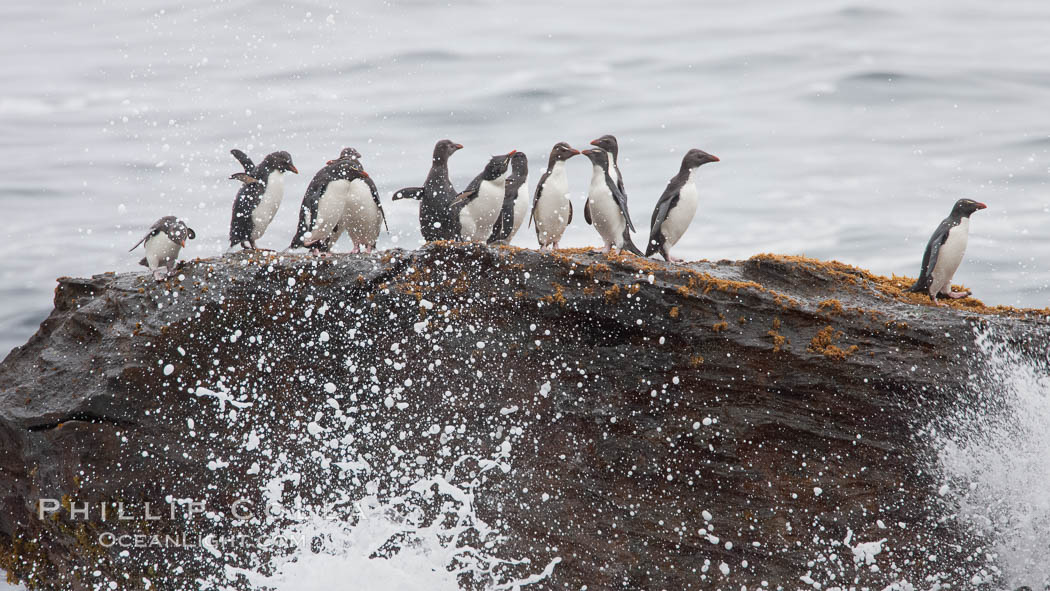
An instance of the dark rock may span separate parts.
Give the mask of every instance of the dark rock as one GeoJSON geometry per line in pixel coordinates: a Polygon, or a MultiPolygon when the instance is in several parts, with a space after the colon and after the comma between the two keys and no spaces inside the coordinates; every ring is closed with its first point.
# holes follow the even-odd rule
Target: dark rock
{"type": "Polygon", "coordinates": [[[365,495],[366,479],[331,464],[355,451],[369,466],[380,497],[435,473],[475,485],[478,515],[508,537],[493,553],[532,561],[507,573],[536,573],[558,556],[552,577],[539,588],[649,589],[801,587],[806,580],[880,588],[903,579],[965,586],[988,565],[982,539],[954,520],[938,493],[934,452],[919,434],[948,409],[965,403],[982,378],[974,334],[977,327],[1009,337],[1019,350],[1044,351],[1049,333],[1045,312],[987,308],[971,299],[939,310],[900,290],[911,280],[880,278],[842,264],[764,255],[746,261],[671,265],[633,257],[435,244],[418,251],[330,257],[241,254],[187,263],[180,278],[161,284],[136,273],[59,280],[53,312],[27,344],[14,350],[0,367],[0,566],[39,589],[81,589],[112,580],[127,588],[186,589],[197,579],[222,580],[225,564],[258,569],[271,555],[252,547],[229,546],[220,558],[203,548],[131,548],[126,557],[98,542],[100,533],[263,535],[290,522],[215,518],[145,520],[141,504],[173,498],[207,499],[208,508],[221,511],[239,497],[264,505],[264,491],[292,465],[298,472],[278,493],[311,505],[365,495]],[[124,501],[136,519],[101,522],[96,506],[124,501]],[[881,541],[876,570],[854,557],[856,544],[881,541]],[[63,499],[64,508],[41,520],[35,515],[39,498],[63,499]],[[72,518],[69,503],[92,502],[90,519],[72,518]],[[490,470],[484,459],[502,454],[510,471],[490,470]]]}

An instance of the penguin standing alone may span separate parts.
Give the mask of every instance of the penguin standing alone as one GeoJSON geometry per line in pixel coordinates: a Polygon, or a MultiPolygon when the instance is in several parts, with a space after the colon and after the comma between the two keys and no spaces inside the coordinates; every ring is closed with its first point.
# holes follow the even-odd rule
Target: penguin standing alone
{"type": "Polygon", "coordinates": [[[931,237],[925,249],[919,278],[908,291],[918,293],[927,293],[932,301],[937,305],[944,305],[937,302],[937,295],[944,295],[952,299],[957,299],[969,296],[971,292],[956,292],[951,290],[951,280],[961,263],[968,241],[970,214],[986,208],[985,204],[969,199],[959,199],[954,205],[950,215],[942,221],[931,237]]]}
{"type": "Polygon", "coordinates": [[[558,248],[558,244],[572,218],[573,209],[569,194],[565,164],[568,159],[581,153],[564,142],[560,142],[553,147],[549,159],[547,169],[538,182],[534,199],[530,224],[535,220],[537,238],[541,248],[558,248]]]}
{"type": "Polygon", "coordinates": [[[181,248],[185,247],[186,240],[195,238],[195,232],[175,216],[164,216],[154,223],[149,230],[128,252],[135,250],[141,243],[145,250],[146,256],[138,263],[150,268],[156,281],[161,281],[173,274],[181,248]]]}
{"type": "Polygon", "coordinates": [[[449,178],[448,167],[448,160],[452,154],[463,148],[462,144],[455,143],[447,139],[436,142],[433,153],[431,168],[422,187],[403,188],[394,193],[391,200],[415,199],[420,201],[419,217],[421,233],[426,241],[449,240],[457,240],[460,234],[459,219],[451,212],[451,205],[457,194],[449,178]]]}
{"type": "Polygon", "coordinates": [[[458,216],[460,229],[460,240],[470,242],[484,242],[492,235],[493,229],[502,210],[506,192],[506,180],[509,173],[510,158],[517,152],[513,150],[505,155],[493,156],[479,175],[475,177],[463,192],[458,195],[452,206],[453,215],[458,216]]]}
{"type": "Polygon", "coordinates": [[[680,260],[670,255],[670,248],[678,242],[691,222],[696,212],[698,201],[698,192],[693,179],[693,175],[698,167],[706,163],[721,161],[717,157],[698,149],[690,149],[683,158],[679,172],[671,180],[655,206],[651,221],[651,230],[646,252],[646,257],[658,252],[668,261],[675,262],[680,260]]]}
{"type": "Polygon", "coordinates": [[[256,242],[262,236],[273,219],[283,199],[284,188],[283,179],[284,172],[289,171],[298,174],[289,153],[285,151],[274,152],[266,156],[259,165],[255,165],[249,157],[240,150],[235,149],[230,152],[242,165],[246,175],[261,184],[261,187],[246,182],[237,193],[233,204],[229,238],[231,248],[239,244],[244,248],[258,249],[256,242]]]}
{"type": "Polygon", "coordinates": [[[502,206],[502,210],[488,240],[489,243],[509,243],[520,228],[529,210],[528,163],[526,154],[522,152],[515,152],[511,158],[510,163],[511,171],[506,181],[504,201],[502,206]]]}
{"type": "Polygon", "coordinates": [[[314,177],[308,187],[302,201],[297,229],[289,248],[309,247],[316,253],[320,253],[325,246],[329,247],[335,228],[341,220],[350,200],[351,182],[360,178],[367,178],[368,174],[348,160],[337,160],[322,168],[314,177]]]}
{"type": "Polygon", "coordinates": [[[613,246],[619,250],[625,249],[638,255],[643,255],[632,240],[630,234],[634,227],[629,215],[626,197],[609,175],[610,160],[606,151],[598,147],[581,152],[592,162],[593,167],[592,178],[584,211],[585,219],[588,224],[592,224],[602,237],[605,243],[602,252],[609,252],[613,246]]]}

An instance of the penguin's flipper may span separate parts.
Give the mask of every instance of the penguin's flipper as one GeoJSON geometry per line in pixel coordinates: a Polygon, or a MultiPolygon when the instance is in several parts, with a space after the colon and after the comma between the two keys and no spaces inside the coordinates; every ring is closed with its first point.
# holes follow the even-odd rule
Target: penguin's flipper
{"type": "Polygon", "coordinates": [[[569,212],[568,219],[566,223],[566,227],[567,226],[572,223],[571,222],[573,218],[573,207],[571,201],[569,203],[569,212]]]}
{"type": "Polygon", "coordinates": [[[535,213],[536,208],[540,199],[545,181],[549,174],[547,170],[541,177],[539,182],[536,187],[531,210],[529,222],[527,227],[531,227],[535,213]]]}
{"type": "Polygon", "coordinates": [[[158,220],[151,226],[149,230],[134,246],[129,249],[129,252],[133,251],[141,244],[158,233],[165,230],[168,225],[176,222],[178,219],[173,216],[164,216],[158,220]]]}
{"type": "Polygon", "coordinates": [[[509,236],[513,227],[514,203],[514,195],[509,196],[505,196],[504,202],[492,232],[487,242],[491,243],[507,239],[509,236]]]}
{"type": "Polygon", "coordinates": [[[593,225],[592,219],[590,214],[589,205],[589,200],[585,202],[584,215],[585,220],[588,225],[593,225]]]}
{"type": "Polygon", "coordinates": [[[255,166],[251,158],[247,156],[244,152],[238,149],[232,149],[231,153],[238,161],[242,166],[247,174],[250,176],[254,175],[255,166]]]}
{"type": "Polygon", "coordinates": [[[661,197],[654,209],[651,221],[651,230],[645,254],[646,257],[661,251],[664,240],[662,232],[662,225],[666,219],[669,212],[677,203],[680,195],[680,191],[669,193],[665,192],[661,197]]]}
{"type": "Polygon", "coordinates": [[[624,216],[627,224],[627,229],[631,231],[636,231],[629,213],[627,203],[627,198],[625,194],[616,184],[611,183],[611,178],[608,177],[608,173],[606,173],[606,180],[611,190],[613,197],[624,216]]]}
{"type": "Polygon", "coordinates": [[[408,188],[403,188],[395,192],[392,196],[392,200],[410,199],[421,200],[424,192],[424,187],[410,187],[408,188]]]}
{"type": "Polygon", "coordinates": [[[460,193],[455,197],[449,207],[462,206],[468,203],[474,199],[477,195],[477,191],[469,189],[460,193]]]}
{"type": "Polygon", "coordinates": [[[645,256],[639,248],[634,244],[629,230],[625,228],[623,236],[624,241],[622,250],[627,250],[639,256],[645,256]]]}
{"type": "Polygon", "coordinates": [[[378,190],[374,180],[370,177],[362,177],[363,179],[370,189],[374,201],[380,213],[385,229],[389,234],[389,229],[384,211],[381,202],[378,190]]]}
{"type": "Polygon", "coordinates": [[[927,245],[922,262],[919,279],[909,289],[910,292],[919,293],[924,293],[928,291],[933,279],[933,271],[936,267],[940,248],[946,242],[949,233],[953,225],[950,218],[945,220],[940,224],[931,237],[927,245]]]}

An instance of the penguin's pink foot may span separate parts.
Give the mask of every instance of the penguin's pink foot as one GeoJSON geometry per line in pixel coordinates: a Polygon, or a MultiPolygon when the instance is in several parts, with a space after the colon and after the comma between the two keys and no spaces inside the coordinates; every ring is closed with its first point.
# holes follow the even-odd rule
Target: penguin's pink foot
{"type": "Polygon", "coordinates": [[[954,299],[959,299],[967,297],[971,295],[971,292],[967,291],[963,292],[951,291],[946,294],[949,298],[954,299]]]}
{"type": "Polygon", "coordinates": [[[356,254],[360,253],[360,246],[356,244],[355,245],[353,249],[352,248],[351,254],[356,254]]]}
{"type": "Polygon", "coordinates": [[[375,247],[375,245],[368,245],[365,250],[366,254],[370,254],[374,251],[375,247]]]}
{"type": "Polygon", "coordinates": [[[683,262],[684,261],[680,258],[674,256],[669,253],[666,254],[666,259],[668,262],[677,263],[683,262]]]}
{"type": "Polygon", "coordinates": [[[599,252],[603,253],[601,254],[606,254],[610,253],[612,248],[611,245],[606,245],[602,248],[601,248],[599,252]]]}

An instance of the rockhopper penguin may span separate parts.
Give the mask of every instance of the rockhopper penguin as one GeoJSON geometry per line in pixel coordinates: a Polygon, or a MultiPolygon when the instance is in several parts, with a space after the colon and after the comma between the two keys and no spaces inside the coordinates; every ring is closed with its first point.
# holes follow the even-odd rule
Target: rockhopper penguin
{"type": "Polygon", "coordinates": [[[282,201],[284,191],[283,176],[286,171],[298,173],[288,152],[280,151],[267,155],[259,165],[255,165],[249,157],[240,150],[235,149],[230,151],[244,168],[246,175],[258,182],[259,186],[254,183],[244,182],[237,194],[233,203],[229,237],[231,248],[239,244],[244,248],[257,249],[256,242],[262,236],[273,219],[282,201]]]}
{"type": "MultiPolygon", "coordinates": [[[[382,208],[378,191],[372,176],[364,176],[351,181],[348,201],[342,217],[334,230],[331,238],[320,250],[329,251],[345,230],[355,245],[351,253],[359,253],[362,247],[369,253],[374,249],[381,229],[386,223],[385,214],[382,208]]],[[[350,166],[363,171],[363,167],[360,162],[361,155],[356,149],[349,147],[342,150],[339,158],[328,162],[329,165],[343,160],[350,166]]]]}
{"type": "Polygon", "coordinates": [[[452,213],[458,216],[460,228],[460,240],[482,242],[487,240],[492,234],[493,229],[501,212],[506,192],[506,180],[509,173],[510,158],[517,152],[513,150],[505,155],[493,156],[480,174],[474,178],[464,191],[458,195],[452,205],[452,213]]]}
{"type": "MultiPolygon", "coordinates": [[[[609,162],[608,171],[610,177],[626,200],[626,192],[622,174],[618,164],[618,142],[616,136],[607,134],[591,141],[590,144],[605,151],[609,162]]],[[[628,229],[625,229],[624,241],[628,243],[632,242],[628,229]]],[[[633,230],[633,226],[629,229],[633,230]]]]}
{"type": "Polygon", "coordinates": [[[195,232],[175,216],[164,216],[154,223],[147,234],[134,245],[128,252],[135,250],[141,243],[145,250],[146,256],[138,263],[151,269],[154,277],[157,281],[162,281],[174,273],[180,249],[185,247],[186,240],[195,238],[195,232]]]}
{"type": "Polygon", "coordinates": [[[951,290],[951,281],[962,260],[968,240],[969,223],[971,214],[988,206],[984,204],[970,199],[960,199],[955,203],[949,216],[943,220],[931,237],[925,249],[919,278],[909,291],[928,294],[931,300],[938,305],[937,296],[944,295],[953,299],[957,299],[969,296],[971,292],[956,292],[951,290]]]}
{"type": "Polygon", "coordinates": [[[569,196],[566,168],[566,160],[581,153],[564,142],[560,142],[553,147],[549,159],[547,168],[537,184],[530,221],[530,226],[535,219],[537,238],[541,248],[558,248],[558,244],[572,218],[573,209],[569,196]]]}
{"type": "Polygon", "coordinates": [[[458,217],[452,214],[450,207],[457,194],[449,179],[448,166],[449,157],[464,146],[447,139],[443,139],[437,142],[434,148],[431,168],[422,187],[403,188],[394,193],[392,200],[407,199],[415,199],[420,201],[419,217],[422,235],[426,241],[449,240],[459,240],[460,229],[458,217]]]}
{"type": "Polygon", "coordinates": [[[634,229],[627,207],[626,197],[610,176],[609,171],[610,160],[606,151],[598,147],[581,152],[592,162],[593,167],[592,178],[584,211],[585,220],[588,224],[592,224],[602,237],[604,242],[603,252],[609,252],[612,246],[620,250],[624,249],[641,256],[641,251],[634,245],[629,232],[634,229]]]}
{"type": "Polygon", "coordinates": [[[529,210],[528,163],[526,154],[522,152],[515,152],[510,161],[510,173],[506,181],[505,194],[501,212],[488,239],[488,243],[509,243],[520,228],[529,210]]]}
{"type": "Polygon", "coordinates": [[[670,248],[676,244],[689,226],[696,212],[698,201],[698,194],[693,177],[697,167],[709,162],[718,162],[719,158],[698,149],[690,149],[683,158],[679,172],[672,178],[655,206],[651,221],[651,230],[646,251],[646,257],[658,252],[668,261],[676,262],[680,260],[670,255],[670,248]]]}
{"type": "Polygon", "coordinates": [[[309,247],[315,252],[320,252],[325,245],[329,245],[336,226],[341,220],[350,200],[351,182],[369,175],[349,161],[337,160],[317,172],[309,185],[302,201],[296,235],[288,248],[309,247]]]}

